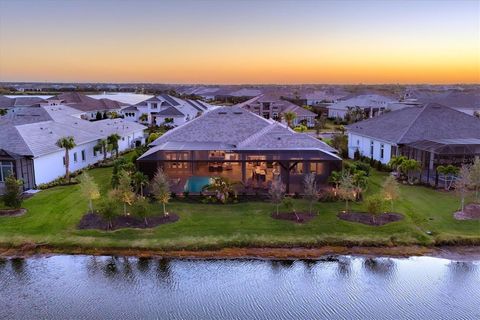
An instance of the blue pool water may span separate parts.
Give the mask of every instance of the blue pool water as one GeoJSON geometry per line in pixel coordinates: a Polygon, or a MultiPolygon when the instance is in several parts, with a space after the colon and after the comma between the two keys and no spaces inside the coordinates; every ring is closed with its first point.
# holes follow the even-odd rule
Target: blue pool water
{"type": "Polygon", "coordinates": [[[184,190],[188,192],[197,193],[201,192],[203,188],[211,183],[211,177],[193,176],[188,179],[185,185],[184,190]]]}

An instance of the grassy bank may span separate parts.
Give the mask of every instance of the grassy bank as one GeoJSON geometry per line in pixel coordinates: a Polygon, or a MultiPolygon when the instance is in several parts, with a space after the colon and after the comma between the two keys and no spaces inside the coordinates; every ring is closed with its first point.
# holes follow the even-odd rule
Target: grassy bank
{"type": "MultiPolygon", "coordinates": [[[[422,187],[401,186],[401,199],[395,205],[395,211],[405,214],[404,220],[379,227],[370,226],[339,220],[336,215],[344,207],[344,203],[317,203],[315,209],[319,215],[308,223],[301,225],[279,220],[275,220],[270,217],[273,207],[269,202],[253,202],[223,205],[192,203],[176,200],[169,205],[169,211],[177,213],[181,218],[177,223],[162,225],[150,230],[126,229],[109,232],[90,230],[78,230],[76,226],[87,209],[87,201],[81,198],[78,185],[57,187],[42,191],[24,202],[24,207],[28,209],[28,214],[20,217],[0,217],[0,246],[5,248],[10,246],[19,247],[26,243],[37,243],[61,250],[76,252],[82,248],[92,250],[96,248],[167,250],[198,250],[217,249],[229,247],[317,247],[326,245],[339,246],[388,246],[480,244],[480,221],[456,221],[451,214],[458,209],[459,201],[455,195],[422,187]]],[[[111,168],[91,169],[91,174],[100,186],[103,194],[108,191],[111,172],[111,168]]],[[[374,172],[371,178],[367,194],[378,192],[386,174],[374,172]]],[[[303,200],[295,200],[296,210],[307,210],[308,204],[303,200]]],[[[161,212],[160,206],[152,203],[151,210],[161,212]]],[[[355,204],[352,208],[362,210],[362,204],[355,204]]]]}

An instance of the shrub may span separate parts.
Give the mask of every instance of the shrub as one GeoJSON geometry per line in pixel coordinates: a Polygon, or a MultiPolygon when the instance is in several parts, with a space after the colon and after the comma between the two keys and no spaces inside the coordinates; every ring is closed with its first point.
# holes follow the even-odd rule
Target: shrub
{"type": "Polygon", "coordinates": [[[365,201],[366,208],[368,212],[369,213],[373,215],[377,215],[383,212],[384,210],[385,204],[384,200],[382,196],[378,194],[374,194],[376,195],[369,196],[365,201]]]}
{"type": "Polygon", "coordinates": [[[3,197],[4,204],[9,207],[16,208],[20,208],[22,203],[21,186],[23,185],[23,181],[15,178],[12,174],[5,179],[5,193],[3,197]]]}

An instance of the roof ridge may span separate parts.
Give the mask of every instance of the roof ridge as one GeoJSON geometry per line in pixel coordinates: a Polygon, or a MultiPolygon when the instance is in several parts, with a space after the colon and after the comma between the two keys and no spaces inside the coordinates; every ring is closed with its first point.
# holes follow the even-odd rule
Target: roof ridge
{"type": "Polygon", "coordinates": [[[258,131],[239,143],[237,146],[237,148],[239,148],[253,141],[259,137],[269,132],[278,125],[274,123],[271,123],[271,124],[265,127],[258,131]]]}

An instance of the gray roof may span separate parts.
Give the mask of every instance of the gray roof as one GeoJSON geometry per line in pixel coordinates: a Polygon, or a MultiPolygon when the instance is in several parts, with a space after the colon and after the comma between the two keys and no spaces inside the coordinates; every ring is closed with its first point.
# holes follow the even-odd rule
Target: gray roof
{"type": "Polygon", "coordinates": [[[273,120],[267,119],[241,108],[233,106],[219,108],[169,131],[152,143],[153,148],[144,154],[141,158],[145,157],[160,150],[287,150],[314,150],[323,152],[337,159],[341,159],[332,153],[337,151],[323,142],[306,134],[296,132],[273,120]]]}
{"type": "Polygon", "coordinates": [[[271,107],[278,107],[278,111],[281,113],[290,112],[294,112],[297,116],[310,117],[316,117],[315,113],[311,111],[292,103],[289,101],[281,99],[275,95],[265,94],[261,94],[263,95],[258,96],[247,101],[236,105],[236,106],[244,108],[248,110],[254,111],[257,106],[259,107],[262,103],[267,102],[271,103],[271,107]]]}
{"type": "Polygon", "coordinates": [[[185,115],[176,108],[172,106],[170,107],[168,107],[168,108],[154,114],[157,114],[155,115],[170,116],[183,116],[185,115]]]}
{"type": "Polygon", "coordinates": [[[420,107],[412,107],[390,112],[374,118],[363,121],[347,126],[347,130],[350,132],[397,144],[406,144],[421,140],[458,139],[480,138],[480,119],[442,105],[434,103],[430,103],[420,107]]]}
{"type": "Polygon", "coordinates": [[[119,119],[109,119],[93,122],[87,121],[75,116],[79,111],[67,106],[59,105],[57,106],[48,106],[25,108],[22,112],[33,113],[28,116],[26,115],[22,116],[17,113],[13,116],[9,115],[0,118],[0,136],[7,139],[0,139],[0,149],[15,153],[20,155],[39,156],[60,150],[55,144],[58,139],[65,136],[73,136],[77,145],[93,141],[104,138],[111,134],[116,133],[122,136],[135,132],[144,130],[146,127],[140,124],[119,119]],[[34,112],[40,114],[35,117],[34,112]],[[10,116],[10,120],[4,118],[8,116],[10,116]]]}
{"type": "Polygon", "coordinates": [[[47,102],[45,100],[39,97],[32,97],[28,96],[22,97],[16,97],[12,98],[4,96],[0,96],[0,108],[5,108],[22,107],[26,107],[43,102],[47,102]]]}

